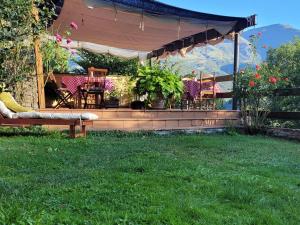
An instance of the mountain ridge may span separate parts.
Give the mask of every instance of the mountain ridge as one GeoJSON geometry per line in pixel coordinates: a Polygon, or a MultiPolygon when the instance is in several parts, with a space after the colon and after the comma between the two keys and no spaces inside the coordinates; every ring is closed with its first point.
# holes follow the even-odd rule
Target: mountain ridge
{"type": "MultiPolygon", "coordinates": [[[[179,73],[183,75],[191,73],[192,69],[206,73],[215,73],[219,75],[229,74],[233,74],[233,55],[234,49],[232,41],[226,40],[224,42],[214,46],[209,45],[203,47],[195,48],[184,57],[178,56],[171,57],[169,61],[173,64],[177,64],[176,67],[178,69],[179,73]]],[[[242,69],[246,65],[254,63],[251,54],[249,43],[250,36],[262,33],[257,43],[258,60],[257,62],[265,60],[266,58],[268,48],[276,48],[284,44],[291,42],[296,37],[300,37],[300,29],[297,29],[287,24],[274,24],[266,26],[250,29],[242,33],[240,37],[240,66],[242,69]]]]}

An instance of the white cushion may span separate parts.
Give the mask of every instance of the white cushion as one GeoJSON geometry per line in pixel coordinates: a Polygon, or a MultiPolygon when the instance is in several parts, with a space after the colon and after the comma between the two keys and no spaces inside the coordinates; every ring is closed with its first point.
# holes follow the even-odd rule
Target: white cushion
{"type": "Polygon", "coordinates": [[[1,101],[0,102],[0,112],[3,116],[12,119],[10,118],[14,118],[13,117],[15,113],[14,113],[6,107],[4,103],[1,101]]]}
{"type": "Polygon", "coordinates": [[[81,116],[82,119],[85,120],[97,120],[99,118],[96,114],[92,113],[82,113],[81,116]]]}
{"type": "Polygon", "coordinates": [[[16,118],[21,118],[26,119],[31,118],[35,119],[36,118],[40,118],[39,113],[37,112],[17,112],[19,113],[15,113],[13,116],[13,118],[18,119],[16,118]]]}
{"type": "Polygon", "coordinates": [[[98,116],[92,113],[82,113],[84,114],[76,113],[50,113],[44,112],[46,113],[40,112],[19,112],[21,113],[16,113],[14,116],[14,118],[30,118],[49,119],[73,119],[92,120],[97,120],[98,118],[98,116]]]}

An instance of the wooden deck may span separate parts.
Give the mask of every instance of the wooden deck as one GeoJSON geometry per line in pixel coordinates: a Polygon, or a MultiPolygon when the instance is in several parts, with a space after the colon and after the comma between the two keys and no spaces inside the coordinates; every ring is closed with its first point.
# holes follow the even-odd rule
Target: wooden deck
{"type": "MultiPolygon", "coordinates": [[[[127,131],[148,130],[171,130],[186,129],[217,128],[238,125],[240,120],[239,113],[238,111],[210,111],[188,110],[190,111],[182,110],[142,110],[120,109],[68,109],[45,109],[40,111],[43,112],[77,113],[90,112],[99,115],[99,120],[94,121],[93,126],[88,127],[89,130],[123,130],[127,131]]],[[[61,126],[45,126],[51,129],[54,128],[68,128],[61,126]]]]}

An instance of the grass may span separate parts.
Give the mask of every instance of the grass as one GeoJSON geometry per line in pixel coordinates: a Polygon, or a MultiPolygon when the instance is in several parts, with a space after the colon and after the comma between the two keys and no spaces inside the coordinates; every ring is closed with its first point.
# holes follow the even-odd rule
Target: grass
{"type": "Polygon", "coordinates": [[[162,136],[138,134],[106,133],[94,133],[86,139],[71,140],[55,135],[36,137],[32,136],[0,137],[0,224],[161,224],[231,224],[258,224],[300,224],[300,143],[292,142],[259,136],[225,135],[184,135],[162,136]]]}

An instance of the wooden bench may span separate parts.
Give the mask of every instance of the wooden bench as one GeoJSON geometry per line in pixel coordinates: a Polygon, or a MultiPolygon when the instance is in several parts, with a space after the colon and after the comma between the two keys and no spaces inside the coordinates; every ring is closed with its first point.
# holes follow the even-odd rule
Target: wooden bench
{"type": "Polygon", "coordinates": [[[14,119],[4,118],[0,113],[0,126],[15,126],[36,125],[68,125],[69,127],[69,134],[70,138],[82,137],[86,137],[86,126],[94,125],[92,120],[67,119],[14,119]],[[80,126],[80,131],[77,135],[76,133],[76,126],[80,126]]]}

